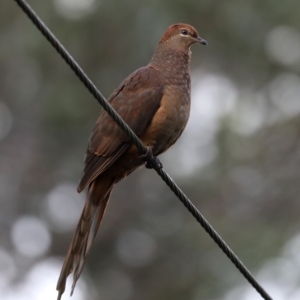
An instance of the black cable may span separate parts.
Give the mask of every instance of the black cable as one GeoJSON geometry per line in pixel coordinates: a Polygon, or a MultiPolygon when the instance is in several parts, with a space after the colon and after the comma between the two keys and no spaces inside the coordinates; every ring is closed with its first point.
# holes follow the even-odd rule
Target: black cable
{"type": "Polygon", "coordinates": [[[159,175],[165,182],[188,210],[223,251],[231,261],[248,281],[265,300],[273,300],[268,294],[234,253],[192,203],[176,184],[168,174],[163,170],[159,160],[154,157],[147,147],[144,146],[137,136],[110,105],[72,57],[27,3],[23,0],[15,0],[17,3],[30,19],[56,50],[76,74],[82,82],[112,118],[126,133],[137,147],[140,153],[144,154],[146,159],[150,166],[154,168],[159,175]]]}

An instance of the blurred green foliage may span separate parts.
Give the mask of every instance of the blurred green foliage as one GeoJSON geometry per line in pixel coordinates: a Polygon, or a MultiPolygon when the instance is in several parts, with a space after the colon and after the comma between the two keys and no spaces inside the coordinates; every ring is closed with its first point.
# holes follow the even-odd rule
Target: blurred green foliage
{"type": "MultiPolygon", "coordinates": [[[[238,255],[254,273],[280,254],[287,241],[299,232],[300,183],[300,2],[295,0],[269,0],[261,1],[239,0],[218,1],[214,0],[138,1],[95,0],[70,2],[66,0],[46,1],[31,0],[30,4],[107,98],[121,80],[137,68],[147,64],[162,33],[171,23],[184,22],[192,24],[209,43],[208,47],[194,47],[192,61],[193,101],[192,122],[178,144],[161,158],[165,168],[238,255]]],[[[12,0],[0,4],[0,177],[1,225],[0,264],[6,272],[0,273],[0,289],[8,291],[23,282],[38,263],[47,259],[62,258],[65,254],[85,197],[74,194],[83,166],[83,157],[89,136],[101,108],[68,67],[12,0]],[[46,231],[34,231],[38,225],[27,228],[33,219],[46,231]]],[[[136,172],[116,187],[103,224],[89,259],[74,299],[146,299],[223,299],[228,291],[244,284],[244,280],[226,258],[154,172],[142,169],[136,172]]],[[[56,279],[51,277],[53,292],[56,279]]],[[[60,260],[55,275],[59,275],[60,260]]]]}

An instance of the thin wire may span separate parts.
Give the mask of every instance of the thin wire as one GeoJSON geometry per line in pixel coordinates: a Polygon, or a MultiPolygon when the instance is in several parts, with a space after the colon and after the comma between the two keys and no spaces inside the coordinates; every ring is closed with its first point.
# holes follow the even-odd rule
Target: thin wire
{"type": "Polygon", "coordinates": [[[222,250],[241,273],[256,290],[265,300],[272,300],[271,296],[267,293],[250,272],[225,242],[208,222],[171,178],[163,169],[159,161],[150,153],[148,148],[144,146],[137,136],[110,105],[72,57],[32,9],[24,0],[15,0],[24,12],[51,44],[80,79],[80,80],[112,118],[126,133],[137,147],[140,153],[144,154],[150,166],[152,166],[158,174],[174,193],[188,210],[201,225],[210,236],[222,250]]]}

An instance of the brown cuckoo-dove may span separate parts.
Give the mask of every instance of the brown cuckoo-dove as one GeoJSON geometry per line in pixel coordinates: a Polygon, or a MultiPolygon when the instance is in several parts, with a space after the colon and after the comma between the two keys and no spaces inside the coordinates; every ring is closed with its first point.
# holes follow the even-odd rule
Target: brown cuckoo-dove
{"type": "MultiPolygon", "coordinates": [[[[144,144],[156,156],[162,153],[175,143],[182,133],[189,118],[191,89],[190,82],[190,63],[191,55],[190,46],[196,43],[207,45],[206,41],[200,37],[194,27],[181,23],[170,26],[161,38],[153,56],[148,65],[137,70],[127,77],[111,95],[108,101],[144,144]]],[[[137,168],[145,163],[145,159],[139,155],[137,148],[105,111],[103,111],[97,121],[89,142],[85,160],[85,166],[83,176],[78,187],[78,193],[88,186],[86,201],[63,265],[57,286],[59,300],[65,289],[66,281],[69,274],[74,272],[72,292],[81,273],[87,257],[101,222],[114,185],[137,168]]]]}

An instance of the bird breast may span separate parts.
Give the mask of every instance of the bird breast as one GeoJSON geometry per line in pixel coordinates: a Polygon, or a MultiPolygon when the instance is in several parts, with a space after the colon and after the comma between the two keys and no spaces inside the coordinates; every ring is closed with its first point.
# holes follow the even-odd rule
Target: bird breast
{"type": "Polygon", "coordinates": [[[190,106],[190,84],[188,80],[184,85],[182,80],[180,84],[168,85],[165,87],[164,94],[161,101],[161,104],[152,121],[146,131],[141,137],[141,139],[145,145],[151,147],[155,156],[165,151],[177,141],[185,127],[189,118],[190,106]]]}

